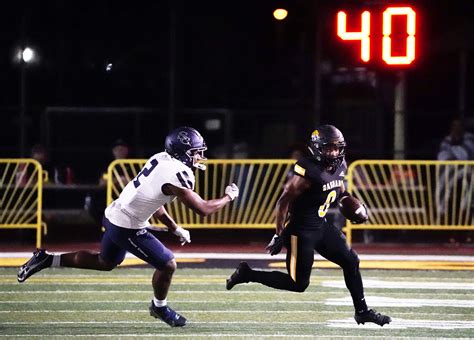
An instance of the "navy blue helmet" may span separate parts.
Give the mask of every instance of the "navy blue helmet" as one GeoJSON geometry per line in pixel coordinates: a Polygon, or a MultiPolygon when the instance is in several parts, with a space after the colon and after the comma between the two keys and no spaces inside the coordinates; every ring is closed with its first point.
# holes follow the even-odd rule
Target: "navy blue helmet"
{"type": "Polygon", "coordinates": [[[199,161],[206,160],[204,156],[204,151],[208,149],[202,136],[196,129],[189,127],[179,127],[169,133],[165,140],[165,151],[173,157],[177,159],[192,169],[195,168],[205,170],[206,166],[204,164],[200,164],[199,161]]]}
{"type": "Polygon", "coordinates": [[[309,145],[310,150],[315,159],[325,165],[323,166],[336,168],[344,161],[346,143],[343,135],[339,129],[332,125],[322,125],[313,131],[309,145]]]}

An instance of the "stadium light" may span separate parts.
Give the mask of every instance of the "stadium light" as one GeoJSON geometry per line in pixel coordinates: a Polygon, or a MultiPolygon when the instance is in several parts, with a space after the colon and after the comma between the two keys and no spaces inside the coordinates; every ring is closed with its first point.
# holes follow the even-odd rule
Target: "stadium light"
{"type": "Polygon", "coordinates": [[[32,49],[28,47],[26,47],[21,53],[21,55],[22,61],[26,63],[30,63],[34,61],[35,59],[35,51],[32,49]]]}
{"type": "Polygon", "coordinates": [[[283,20],[287,17],[288,13],[287,9],[279,8],[275,10],[274,9],[273,15],[276,20],[283,20]]]}

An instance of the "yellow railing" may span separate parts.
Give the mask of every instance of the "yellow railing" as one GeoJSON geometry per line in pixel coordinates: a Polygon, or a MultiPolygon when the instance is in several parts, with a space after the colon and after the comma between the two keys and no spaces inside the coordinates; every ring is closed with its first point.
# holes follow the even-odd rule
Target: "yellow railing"
{"type": "MultiPolygon", "coordinates": [[[[275,228],[275,222],[274,209],[278,198],[281,193],[282,186],[291,167],[294,162],[293,160],[210,160],[206,162],[207,167],[206,171],[196,171],[196,191],[205,199],[211,199],[224,196],[224,190],[227,185],[233,182],[237,184],[240,190],[240,196],[233,202],[227,205],[223,209],[208,217],[202,217],[196,214],[176,200],[166,207],[178,224],[182,224],[190,228],[275,228]]],[[[117,198],[124,186],[138,174],[147,160],[117,160],[111,163],[108,169],[107,205],[117,198]]],[[[151,223],[155,226],[161,226],[157,220],[152,219],[151,223]]]]}
{"type": "Polygon", "coordinates": [[[44,224],[42,221],[42,198],[43,172],[41,164],[33,159],[0,159],[0,229],[36,229],[36,246],[41,248],[41,228],[44,224]]]}
{"type": "Polygon", "coordinates": [[[352,243],[352,230],[387,229],[436,230],[474,230],[474,161],[425,161],[403,160],[361,160],[350,164],[348,171],[348,190],[368,206],[370,219],[366,224],[354,225],[348,221],[345,230],[348,242],[352,243]]]}

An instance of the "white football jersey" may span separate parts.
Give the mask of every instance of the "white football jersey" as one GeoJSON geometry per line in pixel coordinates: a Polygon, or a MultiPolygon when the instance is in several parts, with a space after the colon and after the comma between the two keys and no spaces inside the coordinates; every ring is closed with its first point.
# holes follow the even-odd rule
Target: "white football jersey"
{"type": "Polygon", "coordinates": [[[180,161],[172,157],[167,152],[162,152],[154,155],[150,158],[137,176],[125,186],[119,197],[106,208],[105,213],[106,218],[112,223],[121,227],[133,229],[139,229],[144,228],[150,225],[148,221],[157,210],[162,206],[174,200],[177,196],[167,196],[162,191],[162,186],[168,183],[178,187],[194,189],[195,179],[193,171],[180,161]]]}

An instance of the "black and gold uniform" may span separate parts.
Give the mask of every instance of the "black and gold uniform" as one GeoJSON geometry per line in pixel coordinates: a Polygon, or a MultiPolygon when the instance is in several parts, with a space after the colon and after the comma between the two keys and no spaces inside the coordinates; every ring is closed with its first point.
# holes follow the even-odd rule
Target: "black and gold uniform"
{"type": "Polygon", "coordinates": [[[351,293],[356,310],[362,310],[366,308],[361,277],[359,270],[359,260],[356,252],[348,247],[345,237],[339,229],[327,221],[326,216],[329,209],[339,198],[344,177],[347,171],[347,166],[345,160],[333,171],[329,172],[315,160],[308,158],[296,163],[294,169],[295,175],[304,177],[310,180],[312,184],[311,188],[297,198],[290,209],[290,219],[284,233],[285,245],[287,249],[286,266],[292,282],[288,289],[303,292],[309,284],[315,251],[328,260],[337,264],[343,269],[346,283],[351,293]]]}
{"type": "Polygon", "coordinates": [[[295,199],[290,209],[289,221],[283,234],[285,247],[287,248],[286,263],[288,274],[280,272],[263,272],[253,271],[250,281],[257,282],[275,288],[298,292],[303,292],[309,286],[315,251],[328,260],[339,265],[343,270],[346,284],[352,296],[356,310],[363,310],[367,308],[365,302],[362,281],[359,269],[359,260],[356,252],[348,247],[345,237],[339,229],[327,221],[326,215],[330,207],[340,196],[344,178],[347,168],[345,161],[340,164],[334,171],[329,172],[315,160],[307,157],[298,161],[293,169],[295,175],[307,178],[312,183],[311,187],[295,199]]]}
{"type": "MultiPolygon", "coordinates": [[[[340,266],[343,270],[346,285],[351,294],[356,312],[354,316],[357,323],[373,322],[382,326],[390,322],[391,318],[368,308],[364,296],[363,285],[359,267],[359,258],[355,251],[348,246],[345,237],[342,232],[326,219],[329,208],[337,202],[341,195],[350,195],[345,191],[343,180],[347,170],[347,166],[344,159],[346,143],[341,132],[332,125],[323,125],[312,133],[309,147],[314,157],[300,159],[293,167],[294,176],[280,197],[277,207],[277,232],[267,247],[272,256],[280,251],[283,243],[287,249],[286,262],[287,272],[254,270],[245,262],[241,262],[234,273],[227,280],[226,288],[231,289],[237,284],[248,282],[257,282],[273,288],[297,292],[304,292],[309,285],[315,251],[328,260],[340,266]],[[285,216],[289,218],[285,228],[281,232],[285,216]]],[[[357,223],[365,222],[366,218],[357,223]]]]}

